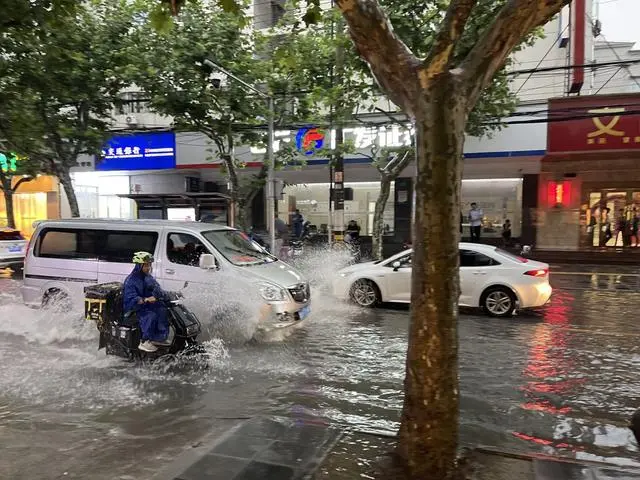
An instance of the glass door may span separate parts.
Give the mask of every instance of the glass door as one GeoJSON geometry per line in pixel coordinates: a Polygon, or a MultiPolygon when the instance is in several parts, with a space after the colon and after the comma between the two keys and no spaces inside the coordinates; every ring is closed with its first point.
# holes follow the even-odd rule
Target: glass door
{"type": "Polygon", "coordinates": [[[599,189],[588,193],[588,207],[586,211],[586,240],[582,245],[597,247],[624,247],[638,244],[638,222],[633,219],[640,215],[640,191],[621,189],[599,189]]]}

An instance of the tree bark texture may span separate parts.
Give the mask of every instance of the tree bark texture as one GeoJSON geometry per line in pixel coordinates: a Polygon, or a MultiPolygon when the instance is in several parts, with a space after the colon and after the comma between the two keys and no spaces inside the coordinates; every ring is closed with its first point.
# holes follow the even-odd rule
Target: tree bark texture
{"type": "Polygon", "coordinates": [[[10,228],[16,228],[14,208],[13,199],[13,193],[10,189],[8,190],[3,190],[5,203],[5,207],[7,218],[7,226],[10,228]]]}
{"type": "Polygon", "coordinates": [[[391,179],[389,175],[381,174],[380,183],[380,192],[375,204],[373,223],[372,248],[373,255],[376,260],[383,260],[383,247],[384,225],[384,213],[390,193],[391,179]]]}
{"type": "Polygon", "coordinates": [[[464,136],[468,114],[474,108],[479,96],[520,40],[538,26],[544,24],[571,0],[507,0],[466,58],[456,66],[452,53],[478,0],[452,0],[430,53],[424,61],[419,61],[397,36],[377,0],[335,0],[347,21],[352,39],[359,53],[369,65],[375,77],[389,98],[416,122],[417,174],[410,330],[406,365],[405,394],[397,452],[412,478],[423,480],[445,480],[455,475],[458,434],[458,347],[457,330],[459,287],[458,264],[460,193],[464,136]]]}
{"type": "Polygon", "coordinates": [[[455,469],[458,434],[458,366],[457,361],[458,343],[457,328],[459,287],[458,264],[459,221],[463,142],[466,117],[466,105],[456,83],[443,74],[440,82],[421,99],[416,118],[416,131],[418,172],[416,190],[416,204],[410,329],[405,382],[405,399],[402,413],[398,452],[413,478],[449,479],[455,469]]]}
{"type": "Polygon", "coordinates": [[[69,173],[66,169],[66,167],[62,167],[57,169],[57,175],[63,187],[66,194],[70,209],[71,216],[75,218],[80,217],[79,207],[77,199],[75,192],[73,188],[73,184],[69,173]]]}

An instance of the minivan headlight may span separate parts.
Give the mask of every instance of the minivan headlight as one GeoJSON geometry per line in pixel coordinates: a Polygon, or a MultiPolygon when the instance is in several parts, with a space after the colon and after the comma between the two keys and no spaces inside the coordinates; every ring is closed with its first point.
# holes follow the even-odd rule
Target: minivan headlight
{"type": "Polygon", "coordinates": [[[282,301],[286,299],[286,293],[284,289],[276,285],[269,283],[259,283],[259,289],[260,293],[263,298],[268,301],[282,301]]]}

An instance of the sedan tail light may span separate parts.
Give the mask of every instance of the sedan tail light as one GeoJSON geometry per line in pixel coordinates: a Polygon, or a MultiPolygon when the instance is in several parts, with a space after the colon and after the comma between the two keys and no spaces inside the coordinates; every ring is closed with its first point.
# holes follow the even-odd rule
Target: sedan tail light
{"type": "Polygon", "coordinates": [[[543,277],[547,276],[549,272],[549,271],[548,267],[544,269],[539,269],[526,271],[524,274],[525,275],[536,277],[543,277]]]}

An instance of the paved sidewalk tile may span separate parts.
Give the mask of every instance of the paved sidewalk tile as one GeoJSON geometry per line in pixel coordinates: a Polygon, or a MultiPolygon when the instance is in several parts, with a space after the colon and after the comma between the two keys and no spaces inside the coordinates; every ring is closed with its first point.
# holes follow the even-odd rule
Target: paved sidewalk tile
{"type": "Polygon", "coordinates": [[[184,465],[184,470],[172,479],[176,480],[296,480],[308,478],[317,468],[342,435],[341,430],[327,426],[314,424],[278,417],[256,417],[235,427],[209,446],[204,454],[189,464],[184,465]]]}

